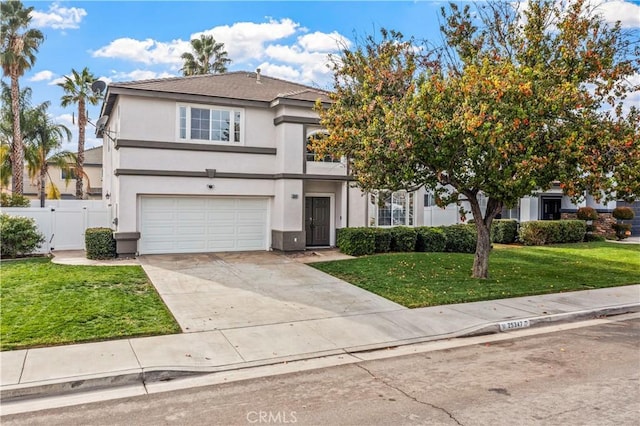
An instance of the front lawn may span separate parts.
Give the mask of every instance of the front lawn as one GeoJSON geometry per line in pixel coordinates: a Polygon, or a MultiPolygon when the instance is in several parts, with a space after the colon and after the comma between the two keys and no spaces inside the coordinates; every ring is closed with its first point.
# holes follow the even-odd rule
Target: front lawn
{"type": "Polygon", "coordinates": [[[486,280],[470,278],[474,255],[454,253],[397,253],[368,256],[354,259],[310,264],[318,269],[405,306],[412,308],[577,290],[600,288],[640,283],[640,245],[628,245],[600,242],[531,247],[495,245],[490,258],[490,278],[486,280]]]}
{"type": "Polygon", "coordinates": [[[1,303],[0,337],[0,350],[6,350],[138,336],[178,333],[180,329],[140,266],[72,266],[53,264],[48,258],[33,259],[2,262],[0,266],[1,303]]]}

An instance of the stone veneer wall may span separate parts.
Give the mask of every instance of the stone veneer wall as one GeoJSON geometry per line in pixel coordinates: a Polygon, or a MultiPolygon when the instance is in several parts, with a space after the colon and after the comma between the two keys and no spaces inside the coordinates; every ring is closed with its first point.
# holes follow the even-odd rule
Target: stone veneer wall
{"type": "MultiPolygon", "coordinates": [[[[610,212],[598,212],[598,219],[592,222],[593,229],[593,233],[598,235],[607,236],[614,236],[615,232],[611,226],[617,222],[610,212]]],[[[565,220],[572,219],[577,219],[576,213],[561,213],[561,219],[565,220]]]]}

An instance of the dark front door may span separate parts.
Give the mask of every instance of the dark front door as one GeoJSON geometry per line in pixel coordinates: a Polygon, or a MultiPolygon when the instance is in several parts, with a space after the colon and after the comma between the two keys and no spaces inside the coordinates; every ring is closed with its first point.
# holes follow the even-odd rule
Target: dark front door
{"type": "Polygon", "coordinates": [[[561,220],[561,198],[542,198],[542,220],[561,220]]]}
{"type": "Polygon", "coordinates": [[[307,246],[330,246],[330,197],[305,197],[305,220],[306,242],[307,246]]]}

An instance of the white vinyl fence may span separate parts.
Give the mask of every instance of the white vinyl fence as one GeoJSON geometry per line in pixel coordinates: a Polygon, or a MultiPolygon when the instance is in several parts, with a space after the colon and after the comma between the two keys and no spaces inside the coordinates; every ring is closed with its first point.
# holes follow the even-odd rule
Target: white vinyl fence
{"type": "Polygon", "coordinates": [[[79,250],[84,249],[84,233],[87,228],[100,227],[111,227],[111,216],[110,209],[100,200],[96,201],[88,200],[47,200],[45,208],[39,208],[39,201],[32,203],[32,207],[22,208],[2,208],[1,211],[11,216],[22,216],[34,219],[40,232],[45,236],[45,242],[35,251],[39,253],[48,253],[54,250],[79,250]]]}

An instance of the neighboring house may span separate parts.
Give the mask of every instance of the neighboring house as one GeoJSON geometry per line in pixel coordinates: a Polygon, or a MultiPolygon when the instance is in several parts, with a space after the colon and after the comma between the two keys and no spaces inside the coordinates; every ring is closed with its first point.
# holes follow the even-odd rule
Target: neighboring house
{"type": "MultiPolygon", "coordinates": [[[[306,248],[335,246],[337,228],[372,226],[414,226],[451,224],[460,220],[456,208],[441,209],[431,206],[430,195],[423,190],[413,193],[401,191],[382,195],[382,201],[375,194],[363,194],[353,183],[344,160],[317,157],[307,149],[308,139],[325,133],[313,108],[318,99],[326,105],[330,102],[326,92],[312,87],[261,75],[258,71],[116,83],[108,85],[98,124],[98,136],[103,138],[104,177],[102,183],[103,199],[110,205],[118,255],[258,250],[302,251],[306,248]]],[[[534,200],[555,209],[557,202],[546,202],[546,195],[522,203],[520,219],[532,220],[534,200]]],[[[553,194],[554,201],[562,196],[553,194]]]]}
{"type": "MultiPolygon", "coordinates": [[[[84,199],[102,199],[102,161],[103,159],[102,146],[99,146],[85,150],[84,175],[84,185],[85,195],[84,199]]],[[[50,164],[48,169],[47,188],[50,182],[54,184],[60,192],[60,199],[75,199],[76,181],[75,168],[71,167],[70,171],[71,175],[71,179],[67,182],[66,177],[67,172],[52,164],[50,164]]],[[[30,198],[39,199],[40,188],[36,179],[29,178],[27,167],[25,165],[24,174],[25,179],[23,192],[26,197],[30,198]]],[[[10,182],[7,188],[11,188],[10,182]]]]}
{"type": "MultiPolygon", "coordinates": [[[[619,206],[629,206],[635,211],[635,217],[632,223],[632,235],[640,235],[640,200],[630,204],[622,201],[612,201],[606,204],[598,203],[591,195],[587,195],[581,203],[577,204],[573,203],[569,197],[564,195],[558,183],[549,190],[530,196],[521,198],[516,206],[510,209],[504,208],[500,217],[504,219],[515,219],[521,222],[537,220],[557,220],[575,218],[578,207],[593,207],[600,215],[597,231],[602,234],[609,234],[613,232],[610,225],[616,222],[611,215],[613,209],[619,206]]],[[[435,226],[448,225],[456,223],[464,223],[461,219],[456,205],[451,205],[443,209],[436,206],[433,194],[427,193],[424,197],[424,225],[429,226],[435,226]]],[[[484,210],[486,203],[481,199],[481,206],[484,210]]],[[[464,207],[469,210],[468,204],[463,203],[464,207]]],[[[468,214],[466,219],[470,219],[472,215],[468,214]]]]}

